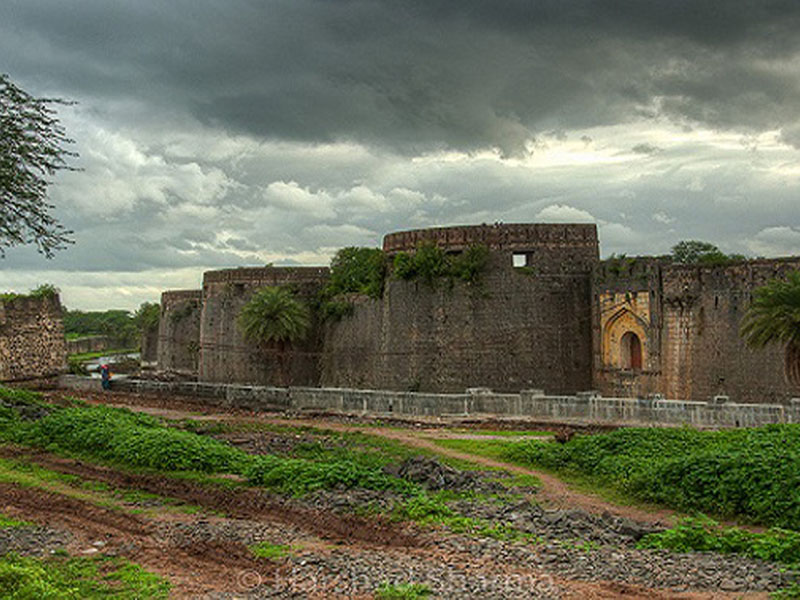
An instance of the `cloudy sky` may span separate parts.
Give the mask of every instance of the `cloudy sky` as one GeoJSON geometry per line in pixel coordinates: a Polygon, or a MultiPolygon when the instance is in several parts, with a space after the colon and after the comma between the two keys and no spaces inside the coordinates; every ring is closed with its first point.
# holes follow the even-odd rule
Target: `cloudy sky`
{"type": "Polygon", "coordinates": [[[342,245],[378,245],[385,232],[416,227],[502,222],[596,222],[603,255],[663,253],[682,238],[712,241],[726,251],[761,256],[800,254],[800,7],[798,0],[169,0],[4,0],[0,5],[0,71],[31,93],[78,101],[58,112],[80,155],[78,172],[60,173],[49,192],[58,216],[74,233],[75,244],[49,261],[31,248],[12,249],[0,263],[0,289],[24,291],[45,281],[57,284],[69,309],[133,308],[169,289],[199,287],[203,270],[264,263],[320,265],[342,245]]]}

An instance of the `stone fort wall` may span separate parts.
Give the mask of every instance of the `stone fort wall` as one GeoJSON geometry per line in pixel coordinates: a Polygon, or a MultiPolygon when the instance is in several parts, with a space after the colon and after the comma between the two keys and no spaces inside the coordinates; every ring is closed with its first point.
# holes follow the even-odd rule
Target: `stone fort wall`
{"type": "Polygon", "coordinates": [[[159,321],[158,336],[157,358],[159,369],[167,371],[193,373],[198,372],[200,349],[200,321],[202,305],[202,290],[175,290],[162,293],[161,300],[161,312],[159,321]]]}
{"type": "Polygon", "coordinates": [[[609,264],[598,265],[594,274],[593,297],[595,387],[605,395],[644,396],[657,393],[672,399],[706,400],[717,395],[728,396],[736,402],[782,403],[798,395],[799,389],[784,377],[784,351],[778,344],[757,350],[747,347],[739,335],[740,322],[752,299],[753,290],[776,278],[784,278],[790,271],[800,269],[800,258],[743,261],[728,265],[710,266],[666,264],[653,259],[634,260],[626,266],[609,271],[609,264]],[[628,332],[635,333],[642,343],[642,365],[637,370],[625,362],[623,336],[628,332]]]}
{"type": "Polygon", "coordinates": [[[329,269],[324,267],[263,267],[231,269],[204,273],[200,320],[199,377],[201,381],[261,384],[275,384],[286,374],[295,385],[317,385],[319,381],[319,356],[321,352],[321,334],[317,316],[313,316],[310,334],[303,342],[293,344],[282,353],[274,347],[257,347],[245,340],[236,322],[239,313],[255,291],[263,286],[286,286],[311,305],[329,276],[329,269]]]}
{"type": "Polygon", "coordinates": [[[66,345],[60,303],[58,296],[43,298],[21,296],[13,299],[0,300],[0,381],[7,382],[46,378],[61,374],[66,371],[66,345]]]}
{"type": "Polygon", "coordinates": [[[277,386],[288,368],[290,384],[426,392],[462,392],[468,388],[486,387],[504,393],[539,388],[554,394],[570,394],[595,388],[605,396],[642,398],[657,395],[672,399],[705,401],[720,394],[742,403],[783,403],[800,393],[784,376],[783,348],[748,349],[738,335],[739,323],[757,287],[800,267],[800,258],[748,261],[722,266],[675,265],[653,257],[599,261],[595,225],[499,224],[406,231],[386,235],[383,248],[390,261],[399,252],[413,252],[421,243],[433,242],[452,255],[478,243],[489,247],[489,264],[478,285],[442,280],[435,285],[387,277],[381,299],[352,295],[353,314],[323,322],[316,314],[310,337],[281,354],[274,348],[258,348],[244,341],[235,320],[255,289],[267,285],[289,286],[313,306],[330,273],[327,268],[246,268],[207,272],[201,291],[166,292],[162,298],[159,368],[197,373],[200,381],[277,386]]]}
{"type": "Polygon", "coordinates": [[[489,225],[418,230],[386,235],[383,248],[390,259],[399,251],[414,251],[422,242],[432,242],[452,254],[478,243],[490,248],[488,266],[477,285],[442,280],[431,286],[421,281],[403,281],[389,275],[381,300],[363,299],[355,305],[354,314],[326,327],[321,384],[340,387],[371,387],[380,389],[449,392],[484,386],[504,392],[546,385],[550,391],[571,392],[591,388],[591,342],[590,273],[599,256],[595,225],[536,225],[489,225]]]}

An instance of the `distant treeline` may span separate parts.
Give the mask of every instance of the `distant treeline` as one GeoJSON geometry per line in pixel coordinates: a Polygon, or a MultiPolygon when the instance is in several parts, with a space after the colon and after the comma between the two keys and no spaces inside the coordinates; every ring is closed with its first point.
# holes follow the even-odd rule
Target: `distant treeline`
{"type": "Polygon", "coordinates": [[[133,348],[139,346],[142,330],[157,327],[160,311],[159,304],[145,302],[134,312],[126,310],[115,309],[104,311],[85,311],[64,309],[63,320],[65,332],[68,337],[80,337],[94,335],[105,335],[112,339],[113,345],[119,348],[133,348]]]}

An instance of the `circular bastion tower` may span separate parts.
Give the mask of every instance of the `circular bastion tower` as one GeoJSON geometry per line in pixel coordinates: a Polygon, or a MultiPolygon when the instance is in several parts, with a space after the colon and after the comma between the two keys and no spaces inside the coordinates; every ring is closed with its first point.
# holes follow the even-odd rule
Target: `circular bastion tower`
{"type": "Polygon", "coordinates": [[[288,287],[301,299],[310,304],[328,280],[329,272],[328,267],[269,267],[241,268],[204,272],[200,321],[199,376],[200,381],[265,385],[279,385],[283,374],[288,373],[291,385],[317,385],[319,381],[318,359],[321,341],[318,324],[314,319],[309,334],[305,340],[294,344],[280,355],[274,348],[260,348],[245,340],[237,324],[237,318],[242,308],[257,289],[267,286],[288,287]]]}
{"type": "Polygon", "coordinates": [[[181,373],[187,375],[196,376],[198,368],[199,354],[200,319],[202,303],[202,290],[170,290],[162,293],[158,337],[158,366],[161,371],[181,373]]]}
{"type": "Polygon", "coordinates": [[[488,261],[477,283],[442,280],[431,285],[421,280],[402,280],[389,273],[382,299],[358,302],[353,315],[326,329],[322,382],[327,385],[439,392],[462,392],[469,387],[487,387],[499,392],[544,387],[548,393],[568,393],[591,389],[592,360],[591,271],[599,259],[597,232],[594,224],[499,224],[421,229],[387,234],[382,244],[390,265],[399,252],[413,253],[423,244],[432,243],[453,256],[476,244],[488,248],[488,261]]]}

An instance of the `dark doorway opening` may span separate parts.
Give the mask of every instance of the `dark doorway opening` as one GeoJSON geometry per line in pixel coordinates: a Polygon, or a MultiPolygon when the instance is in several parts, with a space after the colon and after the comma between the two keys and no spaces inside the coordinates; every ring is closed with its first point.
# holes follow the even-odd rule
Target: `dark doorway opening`
{"type": "Polygon", "coordinates": [[[627,332],[622,336],[621,343],[621,356],[622,368],[634,370],[642,370],[642,351],[640,338],[634,332],[627,332]]]}

